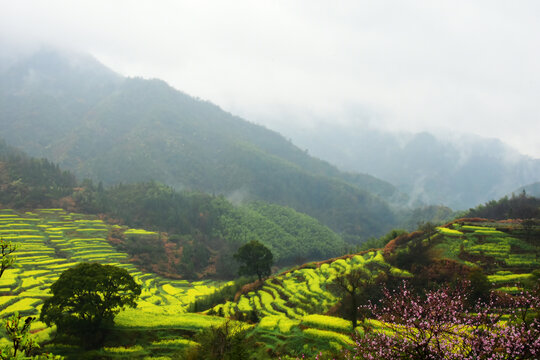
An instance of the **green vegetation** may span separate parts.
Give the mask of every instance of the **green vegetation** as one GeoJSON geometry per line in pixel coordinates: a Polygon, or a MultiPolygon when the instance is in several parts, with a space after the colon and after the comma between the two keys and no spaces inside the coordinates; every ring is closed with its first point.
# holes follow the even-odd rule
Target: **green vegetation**
{"type": "Polygon", "coordinates": [[[270,250],[256,240],[253,240],[239,247],[238,251],[234,256],[235,260],[241,263],[239,270],[239,275],[245,275],[249,276],[256,275],[261,282],[263,277],[268,277],[271,273],[271,268],[273,264],[273,256],[270,250]]]}
{"type": "Polygon", "coordinates": [[[300,319],[307,314],[324,313],[339,301],[327,288],[327,284],[331,283],[338,275],[362,268],[367,264],[378,263],[384,264],[384,259],[380,258],[378,252],[371,252],[364,255],[356,255],[321,263],[308,263],[303,267],[274,276],[263,283],[261,288],[243,294],[234,302],[230,302],[214,307],[211,312],[239,318],[248,318],[254,311],[259,318],[266,316],[281,315],[294,319],[300,319]]]}
{"type": "Polygon", "coordinates": [[[11,145],[23,148],[33,155],[43,156],[75,172],[77,176],[103,182],[107,186],[122,183],[145,182],[154,180],[176,188],[224,195],[242,201],[259,200],[290,207],[311,216],[355,242],[367,237],[381,235],[396,225],[396,217],[386,201],[376,195],[383,194],[389,198],[398,191],[392,185],[368,175],[343,173],[335,167],[308,154],[277,133],[229,114],[213,104],[192,97],[174,89],[162,81],[120,77],[96,62],[91,65],[92,70],[87,74],[81,67],[74,68],[63,55],[49,51],[36,54],[31,63],[22,62],[20,70],[13,69],[2,73],[3,94],[0,98],[0,124],[4,135],[11,145]],[[24,68],[29,68],[51,81],[44,81],[41,86],[28,92],[20,75],[24,68]],[[50,69],[40,66],[38,58],[47,63],[53,63],[59,68],[51,74],[50,69]],[[49,91],[59,96],[50,102],[49,91]]]}
{"type": "MultiPolygon", "coordinates": [[[[90,202],[80,201],[83,208],[109,214],[114,218],[122,219],[129,225],[137,228],[142,227],[156,231],[154,238],[149,232],[146,239],[133,232],[117,232],[116,241],[118,247],[132,256],[147,270],[157,272],[167,276],[180,275],[185,278],[196,278],[201,275],[231,278],[237,275],[237,267],[233,259],[233,255],[241,245],[252,239],[259,241],[271,250],[277,263],[281,265],[302,263],[306,260],[317,260],[338,255],[344,251],[345,243],[338,235],[309,216],[299,213],[292,209],[279,206],[259,203],[235,206],[224,198],[199,193],[175,192],[172,188],[153,183],[126,185],[119,185],[106,190],[90,202]],[[169,236],[156,234],[165,230],[169,236]]],[[[75,197],[79,199],[87,199],[86,192],[92,194],[97,190],[90,185],[85,191],[75,197]]]]}
{"type": "Polygon", "coordinates": [[[540,218],[540,199],[533,196],[528,196],[524,190],[523,192],[518,195],[513,194],[510,198],[508,196],[504,197],[499,200],[492,200],[483,205],[480,205],[473,209],[470,209],[463,217],[475,217],[499,220],[508,219],[525,219],[540,218]]]}
{"type": "Polygon", "coordinates": [[[141,292],[141,285],[137,284],[126,269],[110,265],[102,265],[98,263],[80,263],[75,266],[64,271],[59,278],[50,288],[53,296],[44,301],[39,318],[49,326],[53,323],[57,326],[58,332],[64,335],[71,334],[76,336],[88,346],[102,345],[106,335],[105,329],[112,326],[116,315],[126,307],[136,307],[136,300],[141,292]]]}
{"type": "MultiPolygon", "coordinates": [[[[96,218],[56,209],[42,209],[22,214],[11,210],[0,210],[0,229],[6,230],[2,235],[17,246],[19,268],[6,269],[0,281],[3,296],[0,300],[1,316],[11,316],[17,311],[24,316],[35,316],[50,296],[49,289],[62,272],[90,259],[105,264],[113,264],[127,270],[143,288],[136,308],[121,311],[115,318],[115,326],[108,331],[104,347],[89,351],[66,344],[59,335],[53,344],[44,346],[44,350],[74,358],[80,355],[109,359],[143,359],[149,356],[168,358],[187,356],[208,356],[206,338],[223,339],[222,344],[247,344],[248,354],[260,359],[293,356],[313,356],[320,352],[334,354],[351,347],[351,319],[344,296],[332,291],[332,284],[357,272],[367,275],[361,281],[375,288],[384,283],[391,286],[393,279],[408,277],[413,285],[425,273],[438,279],[447,279],[446,274],[458,275],[470,266],[484,270],[469,276],[481,297],[485,289],[484,279],[502,291],[517,293],[524,285],[515,286],[516,282],[529,283],[534,280],[533,271],[539,267],[534,256],[537,246],[533,241],[539,229],[534,226],[526,231],[521,222],[475,222],[463,220],[440,228],[424,226],[426,234],[396,231],[397,238],[380,240],[386,249],[305,264],[271,277],[262,282],[248,284],[244,281],[220,283],[166,279],[151,273],[144,273],[128,262],[128,255],[115,249],[109,242],[128,241],[157,242],[167,240],[167,234],[107,224],[96,218]],[[239,331],[222,336],[228,317],[237,321],[239,331]],[[415,259],[407,269],[392,266],[399,257],[415,259]],[[188,309],[205,313],[187,313],[188,309]],[[420,255],[427,257],[424,266],[420,255]]],[[[41,342],[51,341],[56,329],[36,321],[32,330],[41,342]]],[[[358,304],[378,297],[377,291],[366,290],[368,297],[358,296],[358,304]]],[[[246,348],[226,345],[226,353],[244,352],[246,348]]],[[[364,325],[374,327],[377,323],[367,320],[354,330],[362,334],[364,325]]],[[[252,210],[261,204],[254,204],[252,210]]],[[[364,314],[356,314],[361,319],[364,314]]]]}
{"type": "MultiPolygon", "coordinates": [[[[100,183],[96,186],[90,181],[83,181],[78,187],[72,175],[43,160],[35,160],[0,143],[0,186],[7,191],[0,193],[0,203],[20,208],[50,206],[57,208],[61,206],[73,212],[101,214],[140,230],[117,231],[113,243],[119,249],[129,254],[136,264],[146,271],[156,272],[165,276],[191,278],[218,276],[222,278],[233,278],[237,272],[237,267],[231,256],[249,239],[256,239],[272,250],[277,264],[284,265],[322,259],[342,254],[346,245],[340,236],[313,218],[289,208],[261,203],[257,203],[235,206],[223,197],[191,192],[176,192],[172,188],[152,182],[137,184],[115,186],[105,189],[100,183]],[[12,189],[15,183],[18,189],[12,189]]],[[[77,232],[85,237],[91,233],[100,238],[106,230],[90,223],[84,228],[76,228],[77,232]]],[[[47,229],[47,234],[60,236],[63,232],[71,229],[61,222],[47,229]]],[[[23,223],[9,226],[19,227],[18,234],[25,232],[30,236],[36,229],[27,229],[23,223]]],[[[0,235],[15,230],[0,227],[0,235]]]]}
{"type": "MultiPolygon", "coordinates": [[[[501,222],[478,219],[462,219],[445,226],[435,227],[453,215],[449,208],[434,205],[408,211],[391,210],[385,199],[400,197],[392,186],[369,176],[343,173],[328,164],[308,156],[279,135],[233,117],[214,106],[175,91],[162,82],[114,77],[95,64],[94,81],[86,90],[62,80],[57,102],[42,98],[38,90],[29,98],[16,72],[1,79],[18,90],[16,98],[6,91],[0,99],[0,121],[11,142],[26,144],[30,133],[37,133],[28,148],[31,153],[55,157],[84,176],[103,180],[107,186],[87,180],[80,182],[48,161],[32,159],[0,142],[0,204],[18,210],[0,209],[1,264],[0,273],[0,316],[8,321],[1,334],[0,345],[20,353],[24,347],[35,346],[28,333],[48,351],[76,359],[254,359],[339,356],[341,351],[356,347],[351,335],[362,335],[386,327],[386,320],[356,309],[380,297],[383,284],[390,291],[406,277],[415,293],[468,279],[472,304],[488,298],[491,288],[513,294],[534,286],[540,276],[539,245],[538,200],[522,194],[470,210],[476,217],[521,217],[527,219],[501,222]],[[236,274],[235,256],[243,262],[242,273],[258,274],[259,281],[212,282],[208,278],[232,279],[236,274]],[[80,336],[84,333],[90,345],[104,345],[92,350],[82,349],[68,334],[80,336]],[[420,222],[418,232],[395,230],[377,239],[399,222],[407,231],[420,222]],[[271,277],[272,260],[284,270],[271,277]],[[43,321],[22,321],[41,312],[43,321]],[[18,111],[28,103],[33,105],[32,113],[18,111]],[[343,256],[347,248],[366,251],[343,256]],[[16,268],[11,253],[17,248],[16,268]]],[[[72,71],[58,58],[61,75],[72,71]]],[[[444,324],[455,330],[457,325],[450,321],[444,324]]]]}
{"type": "MultiPolygon", "coordinates": [[[[14,315],[18,312],[21,316],[38,316],[45,300],[51,297],[50,289],[53,283],[58,280],[62,272],[77,265],[79,261],[95,261],[120,267],[127,270],[142,287],[142,292],[136,308],[119,314],[115,320],[119,328],[134,331],[142,327],[146,328],[162,326],[173,331],[188,327],[191,332],[205,327],[204,323],[215,324],[221,322],[221,318],[208,322],[212,317],[200,315],[184,314],[191,303],[220,289],[223,284],[204,281],[189,283],[185,281],[165,279],[150,273],[143,273],[127,262],[127,254],[118,252],[107,242],[107,234],[119,230],[114,226],[107,225],[100,220],[73,213],[68,213],[60,209],[44,209],[22,214],[4,208],[0,213],[0,226],[11,231],[3,232],[3,237],[17,247],[16,267],[6,269],[0,280],[1,295],[0,300],[0,314],[3,318],[14,315]],[[76,230],[98,228],[107,230],[98,232],[102,237],[97,237],[95,231],[81,232],[76,230]]],[[[32,331],[40,342],[50,342],[55,333],[55,327],[49,328],[41,321],[32,321],[32,331]]],[[[69,351],[57,345],[44,349],[50,352],[69,355],[69,351]]],[[[0,341],[0,345],[7,345],[6,339],[0,341]]],[[[154,349],[162,349],[159,345],[153,344],[154,349]]]]}
{"type": "Polygon", "coordinates": [[[507,222],[473,221],[465,219],[456,221],[449,227],[441,227],[437,228],[439,234],[434,247],[444,257],[483,269],[490,283],[499,288],[503,289],[517,283],[528,284],[532,271],[540,267],[540,245],[537,240],[540,233],[540,223],[529,227],[522,221],[507,222]]]}
{"type": "MultiPolygon", "coordinates": [[[[12,230],[4,234],[20,248],[20,267],[6,270],[0,282],[0,287],[5,289],[0,306],[3,316],[11,315],[16,308],[24,315],[37,315],[45,299],[51,299],[49,290],[62,271],[72,268],[84,258],[93,258],[102,263],[113,264],[127,270],[143,288],[136,308],[120,312],[115,319],[115,328],[110,331],[104,348],[87,352],[89,356],[143,358],[151,353],[169,354],[190,351],[196,346],[197,339],[190,336],[201,330],[221,326],[226,319],[218,316],[184,313],[196,300],[208,297],[233,284],[214,284],[207,282],[188,282],[181,280],[167,280],[152,274],[139,272],[133,265],[125,263],[127,256],[113,249],[101,235],[108,236],[126,228],[108,225],[97,219],[57,209],[44,209],[25,214],[20,214],[10,210],[0,210],[0,225],[12,230]],[[98,229],[107,231],[81,233],[80,229],[98,229]],[[163,333],[153,335],[156,330],[163,333]]],[[[321,327],[319,319],[305,316],[325,311],[338,301],[325,288],[328,277],[370,262],[384,261],[378,252],[362,256],[354,256],[325,263],[309,265],[266,281],[261,289],[249,294],[241,295],[238,310],[232,301],[216,307],[210,312],[223,313],[220,307],[229,307],[229,315],[247,320],[261,319],[260,325],[250,327],[244,336],[255,339],[281,337],[286,336],[294,345],[289,352],[289,345],[276,339],[269,342],[267,350],[279,353],[307,354],[317,350],[329,337],[333,337],[331,342],[324,346],[329,349],[340,349],[346,344],[343,340],[350,330],[339,326],[321,327]],[[268,324],[267,316],[277,317],[274,325],[268,324]],[[282,283],[283,287],[277,287],[275,283],[282,283]],[[303,330],[298,327],[302,323],[303,330]]],[[[81,353],[81,349],[67,346],[57,342],[43,349],[70,357],[81,353]]],[[[41,341],[50,341],[55,331],[41,322],[36,322],[34,331],[41,341]]]]}

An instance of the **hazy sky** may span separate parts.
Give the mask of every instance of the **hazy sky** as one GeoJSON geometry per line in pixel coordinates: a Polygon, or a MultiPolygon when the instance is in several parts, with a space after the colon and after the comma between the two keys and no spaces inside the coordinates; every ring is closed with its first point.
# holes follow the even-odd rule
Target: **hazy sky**
{"type": "Polygon", "coordinates": [[[345,123],[362,121],[369,125],[400,130],[430,130],[452,134],[463,131],[502,139],[527,154],[540,158],[540,1],[435,1],[383,1],[261,1],[176,1],[52,1],[0,0],[0,42],[29,48],[41,44],[49,44],[89,52],[112,69],[124,75],[161,78],[176,88],[198,97],[212,101],[228,111],[272,128],[296,121],[306,124],[320,121],[345,123]]]}

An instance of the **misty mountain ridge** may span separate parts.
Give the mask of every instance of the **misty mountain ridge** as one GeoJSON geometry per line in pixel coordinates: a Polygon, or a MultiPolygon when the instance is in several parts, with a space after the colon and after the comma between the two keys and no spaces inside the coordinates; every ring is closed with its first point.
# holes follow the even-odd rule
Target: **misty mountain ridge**
{"type": "Polygon", "coordinates": [[[199,100],[174,89],[162,81],[121,77],[86,55],[74,58],[49,49],[22,60],[1,73],[0,108],[1,134],[9,144],[23,149],[32,156],[45,157],[74,172],[79,177],[103,181],[105,185],[155,180],[172,186],[177,189],[188,189],[228,195],[237,200],[261,200],[291,207],[314,217],[354,241],[361,237],[380,235],[399,223],[387,200],[401,196],[395,187],[370,175],[343,172],[326,162],[310,156],[277,133],[234,116],[208,102],[199,100]]]}
{"type": "Polygon", "coordinates": [[[528,195],[540,198],[540,181],[521,187],[512,193],[519,194],[524,192],[528,195]]]}
{"type": "Polygon", "coordinates": [[[341,124],[322,124],[318,126],[302,127],[293,125],[278,129],[311,154],[334,164],[344,171],[358,171],[359,169],[391,183],[401,191],[409,195],[409,205],[413,206],[421,204],[442,204],[457,209],[466,209],[503,196],[526,184],[540,180],[540,160],[524,155],[497,139],[482,138],[474,135],[450,136],[444,138],[427,132],[415,133],[401,133],[377,129],[365,124],[360,126],[341,124]]]}

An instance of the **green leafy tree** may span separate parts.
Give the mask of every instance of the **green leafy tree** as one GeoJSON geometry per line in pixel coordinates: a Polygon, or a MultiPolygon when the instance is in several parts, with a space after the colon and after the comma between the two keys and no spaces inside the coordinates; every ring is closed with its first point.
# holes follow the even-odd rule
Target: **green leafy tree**
{"type": "Polygon", "coordinates": [[[11,346],[7,346],[3,348],[0,354],[0,359],[17,359],[30,356],[35,349],[39,348],[38,344],[35,341],[29,334],[30,326],[34,318],[32,317],[28,317],[22,322],[22,316],[16,313],[4,321],[4,327],[6,331],[6,337],[11,341],[11,346]]]}
{"type": "Polygon", "coordinates": [[[327,284],[327,289],[340,299],[340,311],[347,319],[351,321],[352,329],[356,329],[358,319],[363,320],[367,315],[365,307],[369,302],[378,300],[383,295],[381,291],[382,285],[394,288],[398,281],[398,278],[390,274],[388,265],[375,262],[371,262],[362,267],[356,268],[336,276],[331,282],[327,284]]]}
{"type": "Polygon", "coordinates": [[[273,256],[271,251],[265,246],[257,240],[253,240],[240,247],[234,257],[241,265],[239,269],[239,275],[246,275],[248,276],[256,274],[258,278],[260,282],[263,277],[271,275],[271,267],[273,264],[273,256]]]}
{"type": "Polygon", "coordinates": [[[135,282],[131,275],[124,269],[110,265],[103,265],[96,263],[82,263],[63,272],[60,277],[51,287],[53,296],[45,301],[39,319],[49,325],[55,322],[59,333],[79,337],[84,336],[85,342],[89,347],[101,344],[108,328],[113,325],[114,317],[125,307],[136,307],[136,300],[141,292],[141,286],[135,282]]]}
{"type": "Polygon", "coordinates": [[[365,268],[358,268],[338,276],[328,285],[328,289],[334,294],[342,299],[342,305],[348,309],[348,316],[352,326],[352,329],[355,329],[357,325],[359,306],[362,302],[361,298],[364,293],[367,286],[372,280],[371,274],[365,268]]]}
{"type": "Polygon", "coordinates": [[[17,249],[15,245],[8,241],[6,241],[1,238],[0,239],[0,246],[1,256],[0,273],[0,277],[2,276],[5,271],[6,270],[14,264],[15,258],[16,257],[11,254],[17,249]]]}

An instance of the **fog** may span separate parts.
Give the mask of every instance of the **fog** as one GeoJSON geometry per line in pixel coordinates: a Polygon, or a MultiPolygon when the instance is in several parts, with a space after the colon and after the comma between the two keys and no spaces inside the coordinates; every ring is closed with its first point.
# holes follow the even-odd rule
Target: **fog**
{"type": "Polygon", "coordinates": [[[459,137],[462,132],[498,138],[530,156],[540,157],[540,120],[540,61],[540,3],[533,1],[508,2],[491,0],[466,2],[400,1],[294,1],[263,2],[241,1],[133,1],[0,1],[0,37],[3,61],[9,61],[17,53],[30,51],[44,45],[51,45],[90,53],[110,68],[124,75],[163,79],[176,88],[192,95],[212,101],[228,111],[252,121],[286,132],[288,124],[309,128],[323,124],[365,124],[375,128],[410,132],[431,131],[443,136],[459,137]]]}

